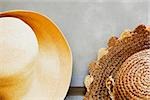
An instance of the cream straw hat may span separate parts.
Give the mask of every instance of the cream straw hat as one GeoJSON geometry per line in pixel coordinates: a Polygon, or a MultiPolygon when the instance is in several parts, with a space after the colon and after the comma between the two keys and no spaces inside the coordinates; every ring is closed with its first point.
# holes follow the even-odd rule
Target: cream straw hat
{"type": "Polygon", "coordinates": [[[37,13],[28,11],[10,11],[6,12],[0,12],[0,100],[63,100],[65,97],[69,87],[71,78],[72,68],[72,56],[70,48],[65,38],[62,33],[54,23],[46,17],[37,13]]]}

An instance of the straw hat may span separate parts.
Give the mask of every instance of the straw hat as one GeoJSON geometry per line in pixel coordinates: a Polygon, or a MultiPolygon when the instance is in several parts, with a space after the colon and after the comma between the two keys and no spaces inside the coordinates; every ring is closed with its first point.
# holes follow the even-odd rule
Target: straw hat
{"type": "Polygon", "coordinates": [[[104,49],[101,49],[98,56],[98,59],[90,64],[89,67],[89,74],[86,78],[85,83],[86,88],[87,86],[87,91],[84,100],[111,100],[109,99],[116,100],[149,100],[150,98],[150,28],[143,25],[139,25],[135,30],[131,31],[127,31],[123,32],[119,38],[114,36],[109,39],[108,43],[108,47],[104,49]]]}
{"type": "Polygon", "coordinates": [[[1,12],[0,15],[0,72],[0,99],[3,100],[63,100],[65,97],[70,84],[72,69],[72,56],[70,48],[65,38],[62,33],[54,23],[46,17],[34,12],[26,11],[10,11],[6,12],[1,12]]]}

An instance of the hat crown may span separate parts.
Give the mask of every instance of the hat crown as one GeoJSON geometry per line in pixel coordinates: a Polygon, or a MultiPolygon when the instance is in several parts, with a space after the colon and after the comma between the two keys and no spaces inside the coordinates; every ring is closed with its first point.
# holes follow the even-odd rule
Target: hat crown
{"type": "Polygon", "coordinates": [[[122,65],[117,74],[115,80],[114,90],[116,99],[119,94],[122,98],[126,98],[143,99],[150,99],[150,49],[146,49],[148,50],[139,51],[141,52],[136,53],[128,58],[122,65]]]}
{"type": "Polygon", "coordinates": [[[31,82],[32,78],[32,74],[34,66],[33,65],[35,60],[38,53],[38,43],[35,35],[31,28],[25,23],[21,20],[16,18],[10,17],[3,17],[1,18],[0,19],[0,98],[8,100],[12,99],[12,98],[16,100],[20,99],[27,91],[31,82]]]}
{"type": "Polygon", "coordinates": [[[30,63],[31,63],[33,59],[34,59],[38,52],[38,45],[36,37],[34,33],[30,27],[25,23],[21,20],[16,18],[10,17],[4,17],[0,18],[0,74],[1,76],[10,75],[16,72],[21,70],[22,68],[26,66],[30,63]]]}

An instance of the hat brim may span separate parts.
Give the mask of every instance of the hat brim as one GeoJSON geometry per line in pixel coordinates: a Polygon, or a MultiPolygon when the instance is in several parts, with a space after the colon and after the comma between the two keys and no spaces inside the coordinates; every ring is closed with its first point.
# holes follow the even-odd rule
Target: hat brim
{"type": "Polygon", "coordinates": [[[35,78],[36,78],[32,85],[31,90],[24,98],[27,98],[23,100],[38,100],[36,99],[40,100],[40,98],[46,100],[51,100],[49,99],[55,100],[59,99],[64,99],[68,90],[70,84],[72,72],[72,55],[71,50],[69,46],[67,41],[60,30],[51,20],[44,16],[40,14],[33,12],[29,11],[15,10],[15,11],[0,12],[0,17],[13,17],[21,19],[23,21],[29,25],[35,33],[38,41],[39,47],[39,55],[38,59],[36,63],[36,71],[35,78]],[[35,91],[38,93],[33,93],[35,91]]]}

